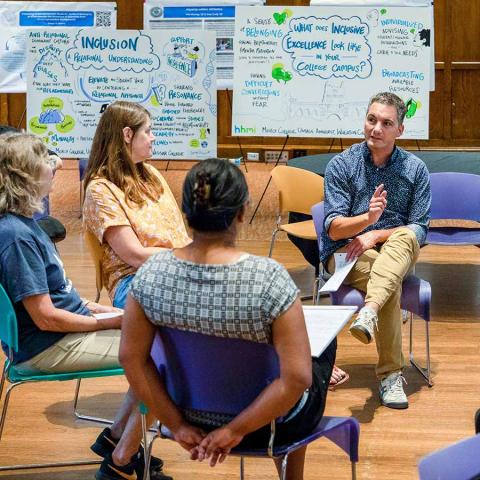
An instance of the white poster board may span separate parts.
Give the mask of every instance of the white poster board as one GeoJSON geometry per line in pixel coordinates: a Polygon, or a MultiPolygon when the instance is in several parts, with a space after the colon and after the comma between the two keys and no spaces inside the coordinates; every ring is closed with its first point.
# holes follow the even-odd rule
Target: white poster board
{"type": "Polygon", "coordinates": [[[336,6],[379,6],[383,7],[392,6],[427,6],[434,2],[431,0],[382,0],[380,3],[379,0],[311,0],[310,3],[311,6],[325,5],[336,6]]]}
{"type": "Polygon", "coordinates": [[[82,157],[88,155],[97,123],[101,114],[108,104],[116,100],[124,100],[140,103],[152,113],[152,130],[155,137],[153,158],[176,159],[201,159],[216,156],[216,142],[215,35],[211,32],[190,31],[176,35],[168,32],[86,29],[75,29],[58,30],[40,29],[29,31],[27,47],[27,129],[41,136],[47,144],[61,156],[82,157]]]}
{"type": "Polygon", "coordinates": [[[428,139],[429,107],[430,47],[422,43],[419,33],[430,30],[430,13],[428,7],[391,7],[378,9],[367,6],[324,6],[320,7],[238,7],[236,20],[232,135],[324,137],[362,137],[364,117],[369,98],[380,91],[389,91],[398,95],[406,101],[408,109],[403,138],[428,139]]]}
{"type": "Polygon", "coordinates": [[[144,29],[178,30],[187,29],[185,30],[198,29],[216,32],[217,68],[217,89],[233,89],[233,39],[235,31],[235,6],[240,5],[263,5],[263,0],[212,0],[208,3],[204,0],[168,0],[164,1],[158,0],[147,0],[144,5],[144,29]]]}
{"type": "Polygon", "coordinates": [[[53,27],[62,28],[97,27],[116,28],[116,2],[62,2],[32,1],[28,2],[20,1],[0,1],[0,28],[2,33],[0,41],[0,92],[18,93],[26,91],[26,33],[28,28],[53,27]]]}
{"type": "Polygon", "coordinates": [[[379,9],[392,6],[404,6],[408,7],[417,6],[428,7],[430,11],[430,26],[431,24],[429,39],[431,45],[430,68],[430,91],[435,91],[435,69],[434,40],[434,4],[433,0],[384,0],[380,2],[377,0],[310,0],[310,6],[320,6],[325,5],[330,6],[334,5],[341,6],[371,6],[379,9]]]}

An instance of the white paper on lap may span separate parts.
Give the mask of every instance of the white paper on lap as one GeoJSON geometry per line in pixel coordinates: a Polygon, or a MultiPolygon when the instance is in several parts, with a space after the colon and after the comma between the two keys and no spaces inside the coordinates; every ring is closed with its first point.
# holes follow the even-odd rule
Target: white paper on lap
{"type": "Polygon", "coordinates": [[[338,334],[353,315],[358,308],[354,306],[303,306],[303,308],[312,356],[319,356],[327,347],[338,334]]]}
{"type": "Polygon", "coordinates": [[[340,286],[343,282],[346,277],[355,264],[358,258],[353,259],[349,261],[346,260],[346,253],[336,253],[334,254],[336,270],[334,274],[330,278],[322,287],[319,292],[333,292],[337,291],[340,286]]]}

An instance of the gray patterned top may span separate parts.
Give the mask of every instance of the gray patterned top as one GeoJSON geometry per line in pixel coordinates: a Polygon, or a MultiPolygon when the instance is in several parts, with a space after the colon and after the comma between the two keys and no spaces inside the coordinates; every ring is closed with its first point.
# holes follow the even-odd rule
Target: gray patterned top
{"type": "Polygon", "coordinates": [[[271,343],[271,325],[274,320],[289,308],[298,295],[299,291],[285,268],[272,259],[246,254],[233,264],[199,264],[179,259],[173,255],[172,250],[166,250],[153,256],[139,269],[129,291],[142,307],[146,315],[152,323],[210,335],[249,340],[261,343],[271,343]]]}

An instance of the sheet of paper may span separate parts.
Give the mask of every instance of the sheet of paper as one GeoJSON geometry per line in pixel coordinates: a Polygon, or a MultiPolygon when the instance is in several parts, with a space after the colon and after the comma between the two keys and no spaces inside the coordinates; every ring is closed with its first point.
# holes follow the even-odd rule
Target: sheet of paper
{"type": "Polygon", "coordinates": [[[117,317],[123,315],[123,311],[119,312],[114,312],[94,313],[93,315],[94,317],[99,320],[103,320],[117,317]]]}
{"type": "Polygon", "coordinates": [[[354,314],[357,309],[355,306],[305,306],[303,307],[312,356],[319,356],[338,334],[354,314]]]}
{"type": "Polygon", "coordinates": [[[334,274],[330,278],[322,287],[319,292],[333,292],[337,291],[340,286],[358,259],[353,259],[349,261],[346,260],[346,253],[335,253],[334,255],[336,268],[334,274]]]}

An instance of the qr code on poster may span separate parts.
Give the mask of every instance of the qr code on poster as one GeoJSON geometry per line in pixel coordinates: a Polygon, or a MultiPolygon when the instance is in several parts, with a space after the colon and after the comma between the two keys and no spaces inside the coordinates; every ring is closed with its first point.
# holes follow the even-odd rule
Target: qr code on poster
{"type": "Polygon", "coordinates": [[[96,27],[109,27],[111,26],[111,22],[112,12],[108,11],[100,11],[96,12],[96,27]]]}

